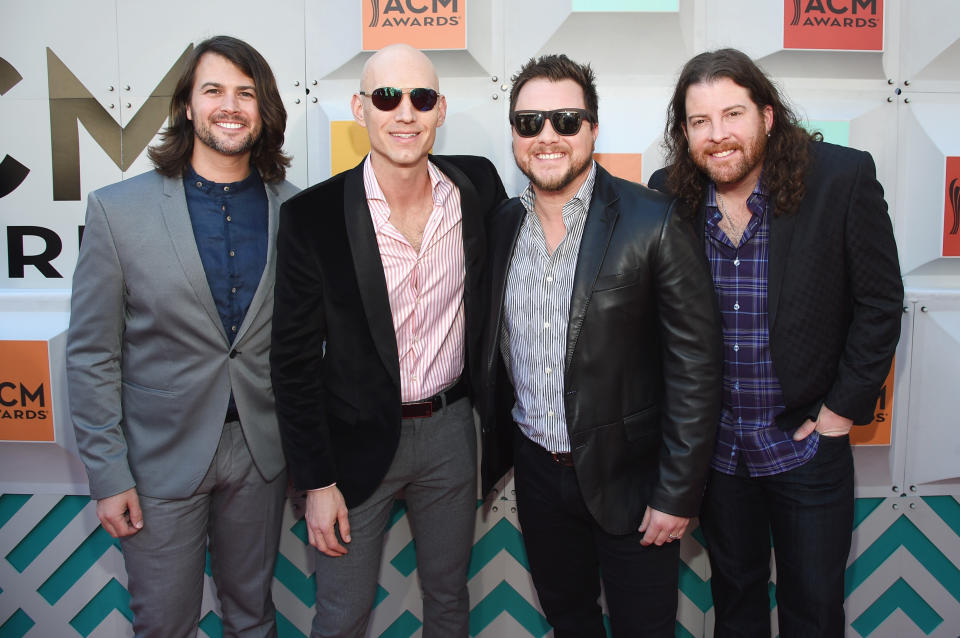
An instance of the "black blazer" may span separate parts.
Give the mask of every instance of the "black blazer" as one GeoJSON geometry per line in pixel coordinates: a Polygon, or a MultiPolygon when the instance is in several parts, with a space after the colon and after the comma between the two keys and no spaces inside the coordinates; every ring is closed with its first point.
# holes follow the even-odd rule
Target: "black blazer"
{"type": "MultiPolygon", "coordinates": [[[[394,456],[399,439],[401,415],[401,392],[398,352],[383,268],[363,184],[362,164],[301,192],[281,206],[271,361],[272,377],[285,456],[295,487],[309,490],[336,482],[349,508],[366,500],[381,482],[394,456]]],[[[464,376],[471,382],[478,367],[483,308],[481,279],[485,266],[485,217],[506,195],[495,167],[481,157],[431,155],[430,160],[457,185],[460,191],[466,275],[464,289],[466,354],[464,376]]]]}
{"type": "MultiPolygon", "coordinates": [[[[786,409],[775,421],[781,429],[794,429],[809,417],[815,420],[822,404],[861,425],[872,421],[879,390],[889,371],[900,333],[903,291],[894,233],[872,157],[866,152],[822,142],[812,144],[813,158],[806,181],[806,194],[795,214],[777,215],[771,202],[768,284],[768,306],[770,341],[774,367],[783,392],[786,409]]],[[[650,187],[666,191],[667,169],[660,169],[651,176],[650,187]]],[[[695,226],[702,245],[704,239],[705,205],[694,212],[695,226]]]]}
{"type": "MultiPolygon", "coordinates": [[[[565,411],[577,476],[587,506],[599,525],[611,534],[635,533],[647,505],[673,515],[696,516],[713,448],[720,403],[721,363],[719,322],[707,263],[689,224],[675,215],[671,199],[641,186],[613,177],[599,166],[580,248],[573,286],[564,365],[565,411]]],[[[492,299],[484,345],[484,397],[481,409],[487,473],[493,475],[508,467],[513,424],[509,414],[515,398],[503,366],[499,345],[506,280],[525,210],[516,197],[501,205],[490,219],[488,234],[492,299]]]]}

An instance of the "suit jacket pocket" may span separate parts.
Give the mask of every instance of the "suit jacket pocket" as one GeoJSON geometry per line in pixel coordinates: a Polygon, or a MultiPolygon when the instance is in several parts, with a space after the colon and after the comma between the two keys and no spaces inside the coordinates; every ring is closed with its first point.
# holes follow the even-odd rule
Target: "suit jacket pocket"
{"type": "Polygon", "coordinates": [[[659,436],[659,423],[660,413],[659,406],[653,405],[647,408],[624,417],[624,431],[626,439],[634,444],[644,444],[659,436]]]}
{"type": "Polygon", "coordinates": [[[126,380],[122,380],[122,385],[130,389],[141,392],[156,395],[159,397],[171,398],[177,396],[177,393],[167,390],[159,389],[146,386],[126,380]]]}
{"type": "Polygon", "coordinates": [[[594,287],[594,291],[612,290],[634,285],[640,282],[643,278],[645,273],[645,269],[640,268],[636,268],[623,272],[599,276],[594,287]]]}

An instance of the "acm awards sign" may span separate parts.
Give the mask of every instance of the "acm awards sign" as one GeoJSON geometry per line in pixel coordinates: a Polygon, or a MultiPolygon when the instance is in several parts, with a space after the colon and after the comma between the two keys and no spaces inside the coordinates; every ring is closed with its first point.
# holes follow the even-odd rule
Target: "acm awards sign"
{"type": "Polygon", "coordinates": [[[0,398],[0,441],[51,442],[55,441],[52,409],[50,398],[50,376],[47,341],[24,341],[0,340],[0,398]]]}
{"type": "Polygon", "coordinates": [[[362,50],[377,50],[391,44],[404,43],[422,50],[466,49],[466,0],[360,0],[362,4],[362,50]]]}
{"type": "Polygon", "coordinates": [[[883,51],[883,0],[784,0],[784,20],[783,45],[785,49],[883,51]]]}
{"type": "Polygon", "coordinates": [[[947,257],[960,257],[960,157],[946,157],[945,183],[946,187],[944,211],[943,237],[942,256],[947,257]]]}

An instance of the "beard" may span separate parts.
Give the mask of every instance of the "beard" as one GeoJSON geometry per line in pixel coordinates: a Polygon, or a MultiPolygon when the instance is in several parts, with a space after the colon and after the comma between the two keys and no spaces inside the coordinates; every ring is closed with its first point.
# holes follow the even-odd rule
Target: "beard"
{"type": "MultiPolygon", "coordinates": [[[[242,155],[249,152],[259,139],[260,129],[253,130],[248,128],[248,135],[236,140],[222,139],[218,137],[214,129],[216,122],[206,122],[194,121],[194,128],[195,135],[200,142],[219,153],[229,156],[242,155]]],[[[249,124],[244,120],[245,125],[249,124]]]]}
{"type": "Polygon", "coordinates": [[[592,160],[592,152],[579,160],[571,155],[571,165],[569,169],[558,177],[550,178],[543,178],[536,175],[529,167],[529,162],[522,164],[518,161],[518,166],[523,173],[537,189],[546,192],[554,192],[563,190],[572,183],[590,167],[592,160]]]}
{"type": "Polygon", "coordinates": [[[755,135],[741,143],[731,142],[709,146],[700,151],[691,154],[691,158],[695,165],[703,172],[708,175],[713,182],[718,185],[733,184],[742,180],[764,161],[767,142],[765,127],[761,121],[755,135]],[[711,162],[709,156],[714,153],[721,152],[727,150],[741,150],[741,156],[738,162],[730,166],[718,166],[711,162]]]}

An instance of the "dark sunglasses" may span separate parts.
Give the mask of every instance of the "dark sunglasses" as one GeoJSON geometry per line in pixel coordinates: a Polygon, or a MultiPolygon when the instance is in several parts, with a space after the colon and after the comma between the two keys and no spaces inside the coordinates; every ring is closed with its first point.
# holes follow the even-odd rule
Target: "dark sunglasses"
{"type": "Polygon", "coordinates": [[[592,123],[592,119],[586,109],[572,108],[565,108],[546,111],[536,110],[515,111],[510,116],[509,121],[520,137],[533,137],[538,135],[541,131],[547,118],[549,118],[553,128],[559,135],[568,136],[576,135],[580,131],[583,119],[592,123]]]}
{"type": "Polygon", "coordinates": [[[389,87],[380,87],[369,93],[362,91],[357,92],[362,96],[370,97],[374,106],[381,111],[392,111],[400,105],[404,93],[409,94],[412,105],[421,112],[427,112],[432,110],[438,101],[439,95],[435,90],[428,88],[415,88],[405,91],[399,88],[389,87]]]}

